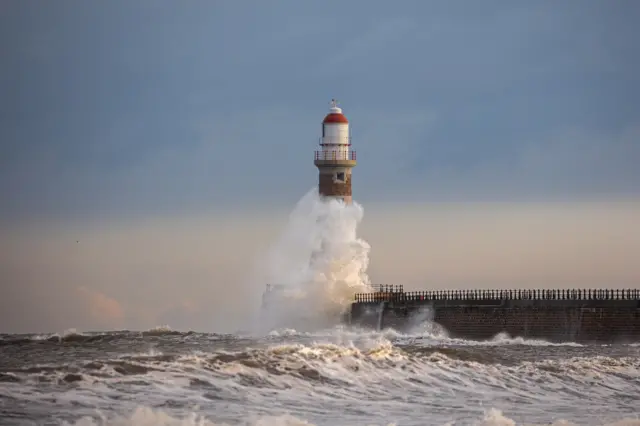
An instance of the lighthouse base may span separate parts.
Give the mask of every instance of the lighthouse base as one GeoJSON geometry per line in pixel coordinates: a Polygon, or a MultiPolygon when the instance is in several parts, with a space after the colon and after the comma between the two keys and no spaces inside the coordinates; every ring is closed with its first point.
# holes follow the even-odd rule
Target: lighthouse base
{"type": "Polygon", "coordinates": [[[352,203],[352,196],[342,196],[324,195],[320,194],[321,198],[328,201],[331,200],[335,200],[341,202],[342,202],[347,205],[353,204],[352,203]]]}

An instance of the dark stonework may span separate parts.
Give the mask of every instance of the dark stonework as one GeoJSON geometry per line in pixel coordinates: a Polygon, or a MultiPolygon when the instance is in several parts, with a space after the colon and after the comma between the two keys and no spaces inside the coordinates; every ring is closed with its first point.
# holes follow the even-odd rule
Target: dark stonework
{"type": "Polygon", "coordinates": [[[402,331],[416,324],[415,319],[419,311],[424,312],[418,315],[429,319],[434,323],[445,329],[450,337],[463,339],[484,340],[490,339],[500,333],[506,333],[513,337],[540,339],[555,342],[569,341],[610,343],[617,342],[640,342],[640,300],[617,300],[595,301],[582,300],[504,301],[497,300],[489,305],[472,301],[450,301],[399,302],[357,302],[352,305],[348,321],[354,325],[375,328],[392,328],[402,331]]]}
{"type": "Polygon", "coordinates": [[[319,191],[320,195],[327,196],[352,196],[351,179],[351,174],[349,173],[345,174],[345,182],[338,182],[334,181],[334,174],[324,174],[320,173],[319,176],[319,191]]]}

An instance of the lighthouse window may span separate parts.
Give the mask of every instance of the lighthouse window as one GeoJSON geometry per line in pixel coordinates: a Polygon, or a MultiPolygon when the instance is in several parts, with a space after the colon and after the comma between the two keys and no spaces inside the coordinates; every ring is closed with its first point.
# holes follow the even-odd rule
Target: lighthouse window
{"type": "Polygon", "coordinates": [[[342,182],[346,181],[345,180],[345,173],[343,172],[340,172],[336,173],[336,180],[342,182]]]}

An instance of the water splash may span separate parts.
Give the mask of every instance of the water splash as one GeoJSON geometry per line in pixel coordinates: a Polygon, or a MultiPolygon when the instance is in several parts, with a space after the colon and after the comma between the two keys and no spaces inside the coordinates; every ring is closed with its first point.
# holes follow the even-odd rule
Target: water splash
{"type": "Polygon", "coordinates": [[[369,291],[370,280],[367,274],[370,247],[368,243],[357,236],[357,228],[363,217],[363,209],[357,202],[349,205],[337,200],[321,198],[315,187],[300,200],[291,214],[285,231],[267,254],[263,275],[265,282],[279,286],[277,293],[264,308],[260,320],[261,330],[288,327],[303,330],[331,327],[339,322],[356,292],[369,291]]]}
{"type": "Polygon", "coordinates": [[[377,329],[378,331],[382,330],[383,317],[384,313],[385,306],[385,302],[380,302],[380,303],[378,307],[378,312],[377,329]]]}

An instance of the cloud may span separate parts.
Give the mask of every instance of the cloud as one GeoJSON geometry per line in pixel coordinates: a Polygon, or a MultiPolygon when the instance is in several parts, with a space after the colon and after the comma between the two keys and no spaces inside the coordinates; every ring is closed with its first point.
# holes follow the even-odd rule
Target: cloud
{"type": "Polygon", "coordinates": [[[637,152],[632,137],[626,149],[616,139],[640,120],[636,75],[640,74],[634,41],[639,7],[624,2],[603,10],[597,1],[554,6],[549,3],[506,5],[496,2],[474,6],[415,2],[408,10],[386,3],[372,4],[365,10],[354,4],[324,3],[315,5],[291,2],[276,6],[200,5],[189,10],[172,5],[87,5],[35,8],[14,4],[0,17],[3,39],[16,41],[2,46],[6,63],[0,81],[2,96],[0,120],[0,219],[12,220],[28,216],[103,217],[183,210],[201,211],[213,206],[259,206],[291,202],[318,179],[311,161],[329,98],[338,97],[351,121],[359,163],[354,175],[354,189],[360,200],[461,198],[574,197],[638,191],[637,152]]]}
{"type": "MultiPolygon", "coordinates": [[[[175,329],[186,330],[192,330],[195,324],[200,324],[207,325],[206,330],[215,330],[214,317],[201,303],[187,297],[172,303],[165,309],[157,314],[154,319],[158,325],[167,325],[175,329]]],[[[211,308],[216,309],[214,304],[211,308]]]]}
{"type": "Polygon", "coordinates": [[[83,300],[83,301],[90,317],[93,323],[100,324],[104,327],[113,329],[121,327],[124,323],[125,315],[124,309],[118,301],[98,291],[82,286],[75,289],[83,300]]]}
{"type": "Polygon", "coordinates": [[[524,135],[514,140],[513,144],[494,156],[484,153],[473,156],[463,152],[458,153],[458,160],[451,160],[452,148],[430,136],[430,142],[422,155],[412,157],[410,165],[406,170],[408,193],[415,193],[420,189],[428,192],[433,199],[477,200],[560,199],[596,199],[603,200],[631,196],[640,192],[637,164],[640,160],[640,125],[632,123],[614,132],[604,132],[580,126],[562,126],[536,138],[524,135]],[[460,163],[463,157],[466,164],[460,163]]]}
{"type": "Polygon", "coordinates": [[[574,180],[587,187],[596,188],[600,185],[609,187],[630,190],[639,188],[632,182],[637,170],[636,166],[640,160],[640,123],[640,117],[637,122],[628,126],[613,134],[607,135],[595,130],[571,127],[560,129],[542,143],[528,142],[523,150],[518,166],[522,177],[530,176],[545,177],[551,180],[574,180]]]}
{"type": "Polygon", "coordinates": [[[414,31],[414,22],[408,18],[404,17],[397,17],[378,21],[359,34],[343,42],[342,45],[336,43],[337,51],[331,56],[323,60],[315,70],[320,75],[340,75],[346,68],[353,72],[353,67],[363,62],[363,59],[370,59],[389,49],[390,45],[398,43],[414,31]]]}
{"type": "Polygon", "coordinates": [[[634,254],[640,250],[640,202],[636,200],[614,202],[521,202],[499,203],[417,203],[411,206],[370,206],[364,220],[361,233],[372,245],[371,267],[376,280],[385,283],[402,283],[413,288],[499,288],[634,287],[640,278],[640,267],[634,259],[634,254]]]}

